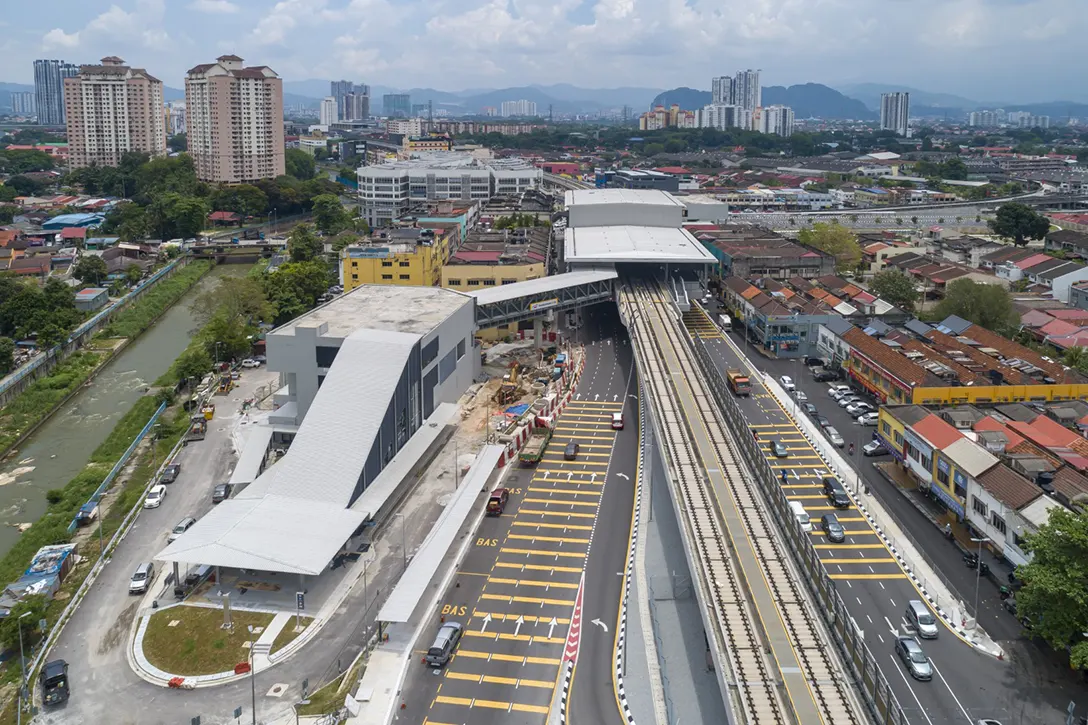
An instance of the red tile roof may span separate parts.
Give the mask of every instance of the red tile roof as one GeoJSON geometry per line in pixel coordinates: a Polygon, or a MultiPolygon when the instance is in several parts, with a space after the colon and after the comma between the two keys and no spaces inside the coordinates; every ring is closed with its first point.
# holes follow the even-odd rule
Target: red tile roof
{"type": "Polygon", "coordinates": [[[1042,490],[1006,465],[1000,464],[991,468],[977,478],[979,484],[1005,505],[1017,510],[1029,504],[1042,494],[1042,490]]]}
{"type": "Polygon", "coordinates": [[[502,251],[458,251],[453,256],[454,259],[469,263],[481,263],[486,262],[493,263],[497,263],[502,255],[502,251]]]}
{"type": "Polygon", "coordinates": [[[209,220],[214,221],[231,221],[239,219],[241,218],[237,213],[228,211],[215,211],[208,216],[209,220]]]}
{"type": "Polygon", "coordinates": [[[986,416],[975,423],[973,429],[977,431],[998,431],[1004,433],[1008,440],[1006,447],[1006,451],[1024,440],[1022,436],[1012,430],[1002,422],[991,416],[986,416]]]}
{"type": "Polygon", "coordinates": [[[932,413],[910,427],[938,450],[942,450],[958,440],[964,437],[961,432],[938,416],[932,413]]]}
{"type": "Polygon", "coordinates": [[[61,229],[61,239],[85,239],[87,235],[87,228],[69,227],[61,229]]]}

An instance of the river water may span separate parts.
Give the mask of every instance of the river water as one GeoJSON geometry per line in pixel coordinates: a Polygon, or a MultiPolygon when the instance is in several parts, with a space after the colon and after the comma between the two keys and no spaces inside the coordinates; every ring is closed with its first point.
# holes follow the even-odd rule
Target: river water
{"type": "Polygon", "coordinates": [[[88,386],[84,388],[58,411],[0,467],[0,556],[6,554],[20,535],[16,524],[36,521],[46,511],[45,491],[62,487],[82,470],[92,453],[107,437],[116,423],[144,393],[145,388],[163,374],[186,347],[197,325],[189,309],[191,301],[220,278],[244,274],[250,267],[246,265],[220,265],[213,269],[154,325],[105,366],[88,386]]]}

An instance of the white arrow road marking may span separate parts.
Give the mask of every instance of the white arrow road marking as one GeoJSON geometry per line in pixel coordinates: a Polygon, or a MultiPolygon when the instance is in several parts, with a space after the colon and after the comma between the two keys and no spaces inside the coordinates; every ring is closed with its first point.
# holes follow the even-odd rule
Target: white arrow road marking
{"type": "Polygon", "coordinates": [[[557,620],[554,616],[549,623],[549,632],[548,636],[551,640],[554,629],[558,624],[557,620]]]}
{"type": "Polygon", "coordinates": [[[483,617],[482,621],[481,632],[485,632],[487,625],[493,620],[489,612],[483,617]]]}
{"type": "Polygon", "coordinates": [[[599,394],[595,394],[594,397],[594,401],[598,401],[599,397],[600,397],[599,394]]]}
{"type": "Polygon", "coordinates": [[[885,620],[888,625],[891,632],[893,636],[898,636],[898,630],[885,615],[885,620]]]}
{"type": "Polygon", "coordinates": [[[519,616],[515,623],[516,625],[514,636],[515,638],[518,636],[521,627],[524,623],[524,616],[519,616]]]}
{"type": "Polygon", "coordinates": [[[599,619],[595,619],[590,621],[592,622],[590,623],[600,626],[606,634],[608,631],[608,626],[599,619]]]}
{"type": "Polygon", "coordinates": [[[626,480],[630,480],[629,476],[626,474],[621,472],[616,475],[626,480]]]}

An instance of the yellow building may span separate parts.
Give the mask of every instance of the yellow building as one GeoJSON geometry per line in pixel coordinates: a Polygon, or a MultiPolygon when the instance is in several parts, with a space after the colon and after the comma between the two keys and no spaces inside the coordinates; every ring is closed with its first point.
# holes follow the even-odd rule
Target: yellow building
{"type": "Polygon", "coordinates": [[[411,228],[384,230],[380,237],[374,238],[368,243],[345,247],[340,254],[340,278],[345,293],[363,284],[386,284],[410,286],[436,286],[440,283],[442,267],[449,260],[451,235],[449,231],[411,228]]]}
{"type": "Polygon", "coordinates": [[[453,147],[453,142],[448,134],[437,134],[425,136],[405,136],[402,143],[404,150],[410,153],[442,151],[451,151],[453,147]]]}
{"type": "MultiPolygon", "coordinates": [[[[474,235],[455,253],[441,271],[441,287],[468,293],[488,287],[498,286],[540,278],[546,276],[547,229],[529,244],[507,245],[502,234],[491,233],[474,235]]],[[[492,341],[518,333],[518,323],[478,331],[476,336],[480,339],[492,341]]],[[[531,235],[533,230],[525,230],[531,235]]]]}

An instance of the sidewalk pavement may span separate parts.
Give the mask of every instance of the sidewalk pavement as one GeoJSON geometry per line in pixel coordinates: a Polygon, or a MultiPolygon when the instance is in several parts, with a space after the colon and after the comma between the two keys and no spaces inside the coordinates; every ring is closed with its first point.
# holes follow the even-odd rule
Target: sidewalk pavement
{"type": "MultiPolygon", "coordinates": [[[[919,590],[949,627],[964,640],[981,651],[996,657],[1004,657],[1004,652],[975,621],[969,621],[966,605],[929,563],[898,523],[885,509],[883,504],[869,489],[867,482],[863,485],[860,473],[816,428],[814,423],[804,415],[795,415],[795,422],[827,464],[853,492],[856,506],[866,517],[919,590]]],[[[771,374],[763,373],[763,384],[790,415],[792,407],[788,396],[771,374]]]]}

